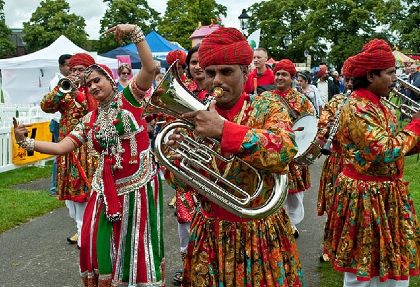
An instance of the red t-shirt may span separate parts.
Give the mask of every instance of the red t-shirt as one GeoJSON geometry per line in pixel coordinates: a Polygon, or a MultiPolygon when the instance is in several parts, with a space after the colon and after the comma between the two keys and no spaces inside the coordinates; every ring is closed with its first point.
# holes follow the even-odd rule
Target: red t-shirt
{"type": "Polygon", "coordinates": [[[257,78],[257,86],[261,86],[270,85],[274,84],[274,75],[273,71],[269,68],[267,67],[265,72],[263,74],[258,77],[257,74],[257,70],[255,69],[251,72],[248,74],[248,78],[244,85],[244,90],[247,94],[251,94],[254,93],[254,78],[257,78]]]}

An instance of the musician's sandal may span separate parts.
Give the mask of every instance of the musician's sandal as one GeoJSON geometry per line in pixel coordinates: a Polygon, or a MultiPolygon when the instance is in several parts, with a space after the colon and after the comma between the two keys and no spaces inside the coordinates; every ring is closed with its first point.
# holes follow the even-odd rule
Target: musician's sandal
{"type": "Polygon", "coordinates": [[[173,285],[178,286],[180,286],[182,282],[183,276],[183,271],[178,271],[174,274],[173,279],[173,285]]]}

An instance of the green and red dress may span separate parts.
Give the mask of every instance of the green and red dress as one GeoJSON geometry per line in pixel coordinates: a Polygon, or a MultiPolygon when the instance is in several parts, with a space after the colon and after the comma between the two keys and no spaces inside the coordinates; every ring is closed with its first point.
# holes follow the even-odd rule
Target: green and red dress
{"type": "Polygon", "coordinates": [[[113,97],[111,101],[86,115],[71,133],[70,136],[79,146],[86,142],[100,153],[98,166],[92,182],[92,194],[85,211],[83,223],[80,256],[80,268],[84,286],[164,286],[163,220],[162,215],[162,189],[155,165],[151,155],[146,123],[142,116],[143,110],[143,98],[134,96],[130,85],[113,97]]]}

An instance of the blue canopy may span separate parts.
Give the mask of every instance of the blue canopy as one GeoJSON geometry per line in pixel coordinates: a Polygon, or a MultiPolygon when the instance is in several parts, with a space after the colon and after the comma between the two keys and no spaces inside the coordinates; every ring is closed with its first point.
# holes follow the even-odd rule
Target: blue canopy
{"type": "MultiPolygon", "coordinates": [[[[153,57],[158,60],[162,61],[162,66],[166,66],[166,56],[168,52],[175,50],[181,50],[187,52],[186,50],[179,46],[170,42],[156,32],[152,31],[145,37],[148,44],[152,52],[153,57]]],[[[141,64],[140,58],[139,58],[135,44],[132,43],[125,46],[114,49],[101,55],[106,57],[115,58],[119,55],[129,55],[130,57],[133,68],[136,69],[140,68],[141,64]]]]}

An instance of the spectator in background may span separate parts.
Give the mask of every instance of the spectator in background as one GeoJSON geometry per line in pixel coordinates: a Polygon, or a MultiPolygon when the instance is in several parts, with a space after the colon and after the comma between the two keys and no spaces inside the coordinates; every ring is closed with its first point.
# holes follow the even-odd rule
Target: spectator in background
{"type": "Polygon", "coordinates": [[[313,85],[309,83],[311,82],[310,73],[307,71],[303,72],[299,72],[297,75],[297,81],[300,87],[298,90],[300,92],[306,96],[309,99],[313,106],[317,117],[321,114],[324,103],[321,98],[318,89],[313,85]]]}
{"type": "Polygon", "coordinates": [[[118,68],[118,82],[117,80],[118,91],[122,91],[128,84],[131,76],[132,70],[129,64],[125,63],[122,63],[118,68]]]}
{"type": "MultiPolygon", "coordinates": [[[[67,77],[70,73],[69,63],[71,56],[70,54],[64,54],[59,57],[58,61],[59,65],[59,71],[50,82],[49,87],[49,92],[56,87],[60,79],[67,77]]],[[[61,116],[59,112],[53,113],[53,117],[50,122],[49,128],[51,133],[53,137],[53,142],[58,142],[59,130],[59,122],[61,116]]],[[[57,193],[56,192],[57,178],[56,180],[57,174],[56,159],[54,159],[52,170],[51,182],[50,187],[50,195],[54,197],[57,193]]]]}
{"type": "Polygon", "coordinates": [[[255,68],[248,74],[248,78],[244,86],[244,91],[248,94],[259,94],[266,90],[270,90],[274,88],[274,74],[272,70],[268,67],[266,63],[268,59],[267,49],[262,48],[257,48],[254,52],[253,59],[253,63],[255,68]],[[255,87],[254,81],[255,77],[258,80],[255,87]],[[272,88],[268,88],[267,86],[272,86],[272,88]]]}
{"type": "MultiPolygon", "coordinates": [[[[409,83],[414,86],[418,88],[420,88],[420,73],[418,69],[418,65],[416,63],[412,63],[410,67],[409,83]]],[[[411,90],[409,90],[407,95],[413,100],[419,103],[420,101],[420,95],[411,90]]]]}
{"type": "Polygon", "coordinates": [[[333,96],[340,93],[338,85],[336,84],[332,78],[330,80],[329,76],[328,69],[327,65],[320,65],[320,69],[317,74],[317,80],[314,85],[317,87],[320,94],[321,98],[324,103],[328,102],[333,96]]]}

